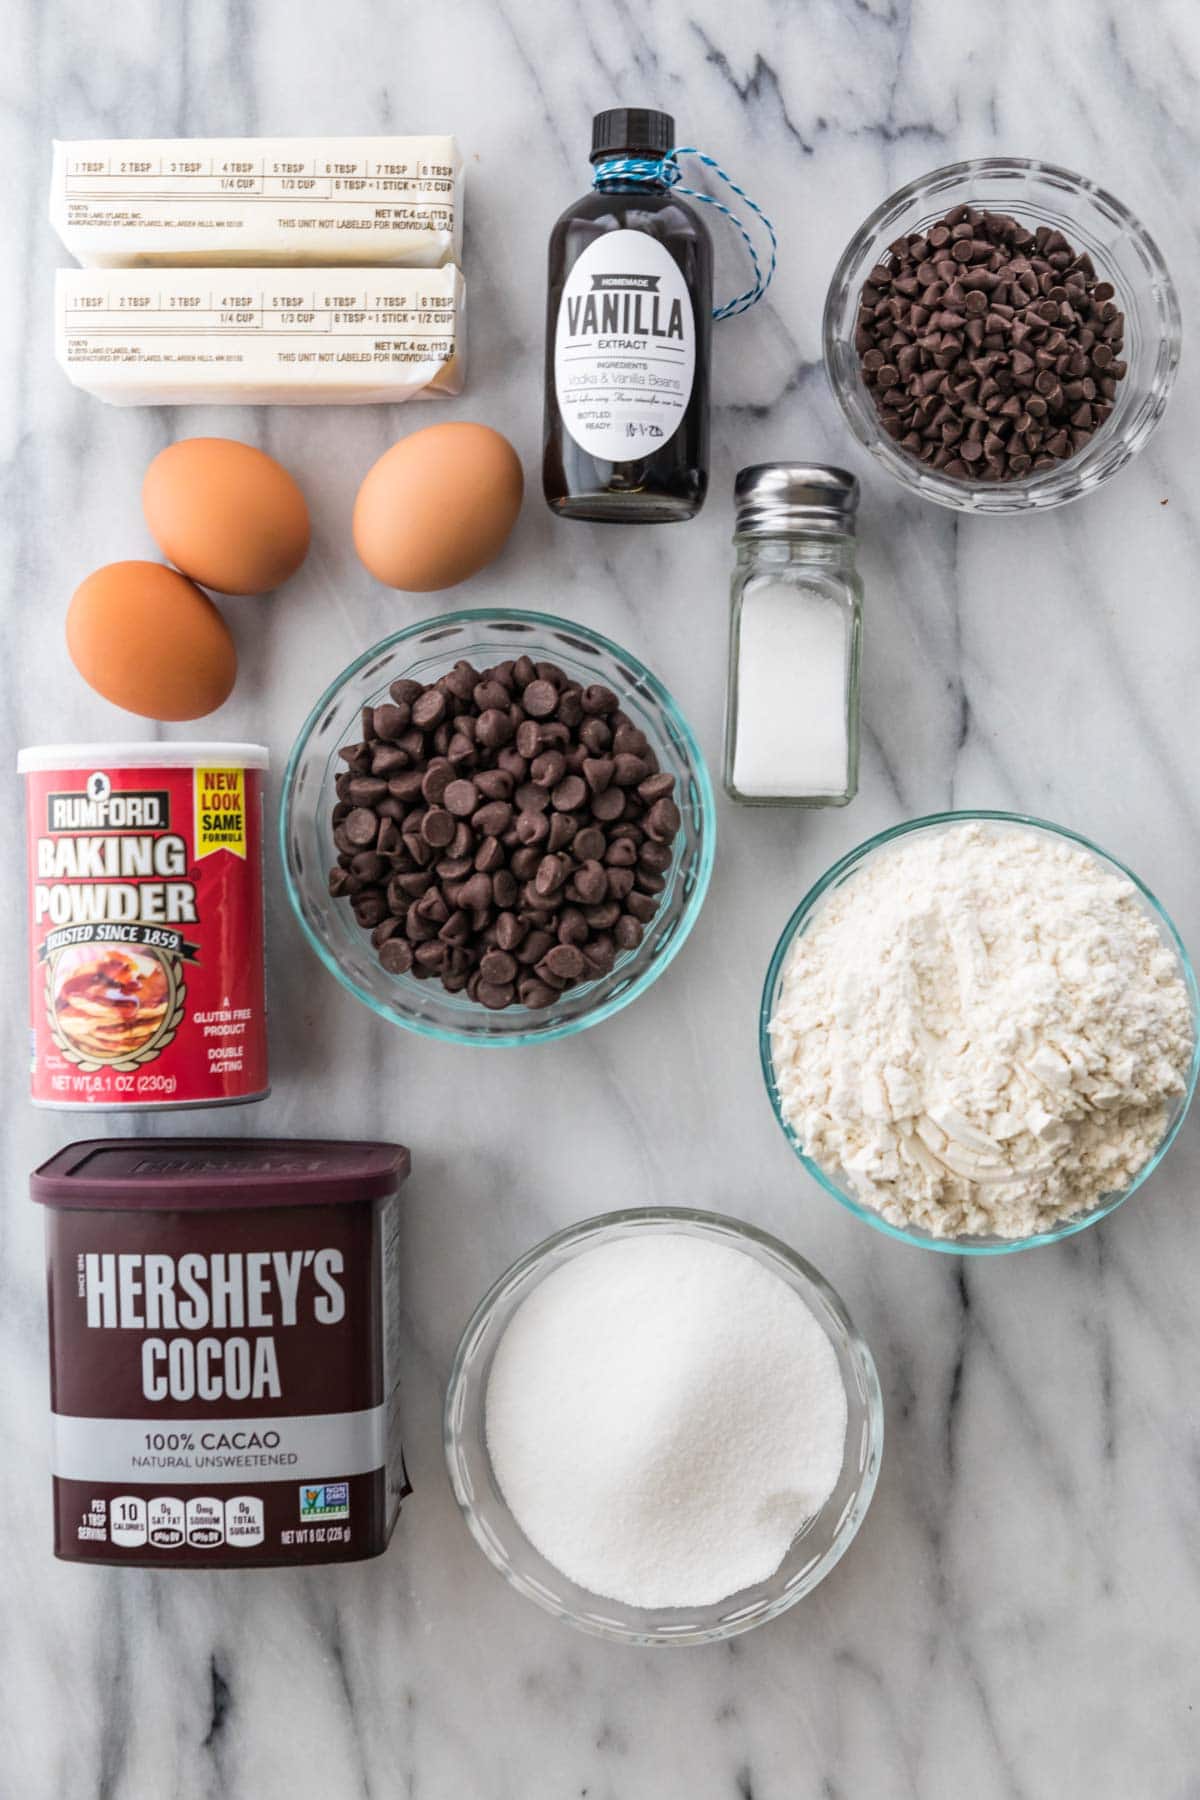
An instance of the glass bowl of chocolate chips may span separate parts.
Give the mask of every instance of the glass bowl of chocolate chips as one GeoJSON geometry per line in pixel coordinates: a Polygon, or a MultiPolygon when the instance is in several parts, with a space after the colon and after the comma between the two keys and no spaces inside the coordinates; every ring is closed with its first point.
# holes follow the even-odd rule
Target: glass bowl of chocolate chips
{"type": "Polygon", "coordinates": [[[905,485],[929,499],[958,510],[991,513],[1054,507],[1087,493],[1114,474],[1144,445],[1165,409],[1180,356],[1181,324],[1178,296],[1156,243],[1133,215],[1107,191],[1063,169],[1022,158],[985,158],[946,166],[900,189],[868,218],[843,253],[830,287],[824,314],[824,356],[833,390],[854,435],[905,485]]]}
{"type": "Polygon", "coordinates": [[[580,624],[530,611],[475,608],[421,621],[378,643],[336,678],[311,711],[290,757],[281,812],[281,845],[289,898],[313,949],[340,982],[379,1015],[414,1032],[448,1041],[504,1047],[555,1040],[598,1022],[631,1002],[656,980],[686,940],[708,889],[715,847],[715,806],[709,775],[691,730],[667,690],[635,656],[580,624]]]}

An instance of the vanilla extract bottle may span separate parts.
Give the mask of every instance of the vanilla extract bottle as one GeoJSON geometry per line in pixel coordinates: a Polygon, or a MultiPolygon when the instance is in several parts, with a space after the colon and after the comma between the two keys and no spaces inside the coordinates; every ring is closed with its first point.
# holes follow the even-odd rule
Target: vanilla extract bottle
{"type": "Polygon", "coordinates": [[[692,518],[703,504],[707,487],[712,268],[712,249],[707,227],[692,207],[673,191],[674,121],[662,111],[620,108],[600,113],[594,118],[591,156],[594,190],[570,207],[557,222],[550,237],[546,355],[543,484],[547,503],[562,517],[607,522],[667,522],[692,518]]]}

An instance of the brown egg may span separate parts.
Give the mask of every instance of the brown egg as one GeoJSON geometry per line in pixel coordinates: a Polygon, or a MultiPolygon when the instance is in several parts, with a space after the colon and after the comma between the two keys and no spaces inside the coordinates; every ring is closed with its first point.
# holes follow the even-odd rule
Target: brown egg
{"type": "Polygon", "coordinates": [[[178,441],[158,454],[147,469],[142,488],[143,509],[149,529],[166,557],[192,579],[224,594],[259,595],[281,584],[297,571],[308,552],[311,525],[304,497],[291,475],[276,460],[250,445],[217,437],[178,441]]]}
{"type": "Polygon", "coordinates": [[[236,677],[236,652],[228,627],[213,602],[182,574],[161,565],[141,560],[109,564],[92,573],[75,591],[68,611],[66,628],[69,653],[81,675],[103,697],[130,712],[161,721],[195,720],[217,709],[229,695],[236,677]]]}
{"type": "Polygon", "coordinates": [[[523,473],[515,450],[503,436],[486,426],[464,422],[446,422],[418,430],[392,447],[373,465],[360,486],[353,515],[354,540],[359,557],[373,575],[388,586],[414,592],[430,592],[453,586],[479,571],[499,554],[515,523],[523,497],[523,473]]]}

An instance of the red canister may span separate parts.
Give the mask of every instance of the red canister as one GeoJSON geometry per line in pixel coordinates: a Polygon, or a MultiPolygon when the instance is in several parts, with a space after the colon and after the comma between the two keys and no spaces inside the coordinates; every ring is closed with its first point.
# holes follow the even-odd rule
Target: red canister
{"type": "Polygon", "coordinates": [[[55,1552],[62,1559],[151,1567],[226,1567],[349,1561],[382,1553],[408,1486],[398,1424],[401,1281],[399,1190],[409,1171],[409,1152],[398,1144],[296,1140],[116,1139],[79,1142],[58,1153],[31,1176],[31,1195],[46,1208],[55,1552]]]}
{"type": "Polygon", "coordinates": [[[260,745],[195,742],[33,747],[19,752],[18,767],[26,782],[31,976],[31,1066],[33,1102],[57,1108],[160,1108],[222,1104],[262,1098],[268,1090],[264,981],[261,784],[269,753],[260,745]]]}

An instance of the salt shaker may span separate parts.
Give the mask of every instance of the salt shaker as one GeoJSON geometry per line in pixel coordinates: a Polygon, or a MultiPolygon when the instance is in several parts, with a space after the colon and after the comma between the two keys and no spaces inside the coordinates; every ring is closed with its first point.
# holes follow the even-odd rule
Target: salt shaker
{"type": "Polygon", "coordinates": [[[750,804],[846,805],[857,791],[859,683],[862,586],[855,569],[855,521],[859,492],[857,478],[841,468],[816,464],[770,463],[742,469],[735,482],[736,526],[723,784],[733,800],[750,804]]]}

